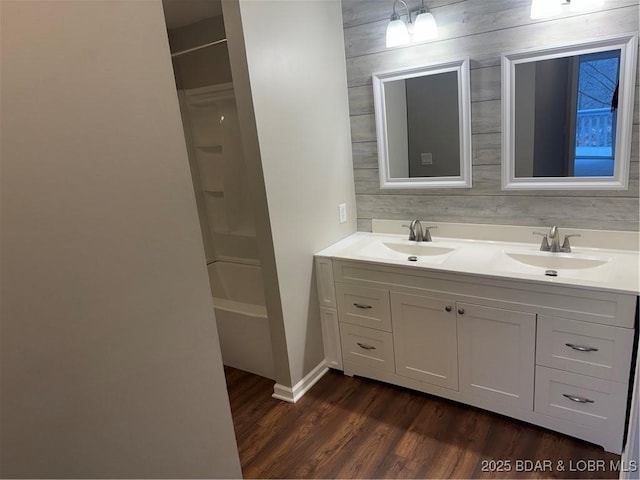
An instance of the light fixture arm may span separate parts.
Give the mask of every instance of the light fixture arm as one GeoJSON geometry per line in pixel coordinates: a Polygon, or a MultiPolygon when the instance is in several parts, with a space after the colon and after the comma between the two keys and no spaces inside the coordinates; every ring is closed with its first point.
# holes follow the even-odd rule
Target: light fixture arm
{"type": "MultiPolygon", "coordinates": [[[[390,20],[396,20],[401,18],[399,14],[397,13],[396,8],[396,3],[402,3],[405,7],[407,18],[407,22],[411,32],[415,18],[419,15],[423,13],[429,13],[429,9],[425,6],[425,0],[421,0],[419,7],[412,10],[408,8],[407,3],[403,0],[395,0],[393,6],[393,12],[390,20]]],[[[564,0],[569,1],[571,0],[564,0]]]]}
{"type": "Polygon", "coordinates": [[[401,3],[405,8],[408,20],[408,24],[412,24],[410,12],[407,3],[403,0],[395,0],[393,6],[393,12],[391,17],[391,21],[400,19],[400,17],[396,11],[396,5],[397,3],[401,3]]]}
{"type": "Polygon", "coordinates": [[[391,17],[387,27],[385,36],[386,40],[386,47],[389,48],[406,45],[413,41],[417,42],[421,42],[434,39],[438,36],[438,31],[436,22],[432,15],[425,6],[425,0],[421,0],[420,6],[412,11],[405,0],[394,0],[391,17]],[[407,17],[406,23],[397,12],[397,3],[403,4],[407,17]],[[411,17],[415,13],[415,19],[411,17]]]}

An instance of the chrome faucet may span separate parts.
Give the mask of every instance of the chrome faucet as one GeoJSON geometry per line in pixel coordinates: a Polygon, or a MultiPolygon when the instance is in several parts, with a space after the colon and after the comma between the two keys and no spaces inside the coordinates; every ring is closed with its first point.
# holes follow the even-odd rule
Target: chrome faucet
{"type": "Polygon", "coordinates": [[[430,229],[434,229],[438,227],[436,226],[422,227],[421,222],[417,219],[413,219],[409,226],[405,225],[403,226],[408,227],[410,231],[409,236],[409,241],[424,242],[431,242],[432,238],[430,233],[430,229]]]}
{"type": "Polygon", "coordinates": [[[410,224],[409,229],[410,229],[409,240],[411,241],[415,241],[419,242],[423,241],[423,231],[421,223],[418,219],[413,219],[410,224]]]}
{"type": "Polygon", "coordinates": [[[550,243],[550,247],[549,251],[554,252],[560,252],[561,249],[560,244],[560,235],[557,226],[553,225],[550,229],[548,236],[550,243]]]}
{"type": "Polygon", "coordinates": [[[569,240],[570,237],[580,237],[580,234],[565,235],[562,245],[560,245],[560,235],[558,227],[554,225],[550,229],[549,233],[545,234],[540,232],[533,232],[533,234],[543,236],[540,248],[541,251],[559,252],[563,252],[567,253],[571,252],[571,246],[569,240]]]}

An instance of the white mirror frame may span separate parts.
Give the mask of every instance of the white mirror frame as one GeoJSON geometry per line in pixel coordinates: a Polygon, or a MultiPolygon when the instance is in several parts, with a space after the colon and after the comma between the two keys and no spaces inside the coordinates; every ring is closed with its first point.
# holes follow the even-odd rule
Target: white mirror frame
{"type": "Polygon", "coordinates": [[[380,189],[439,188],[468,188],[472,187],[471,168],[472,163],[471,134],[470,101],[469,58],[444,63],[426,65],[400,70],[373,73],[373,83],[380,184],[380,189]],[[408,178],[394,178],[390,176],[386,113],[385,104],[385,93],[384,84],[388,82],[448,72],[457,72],[458,83],[460,172],[459,176],[424,177],[408,178]]]}
{"type": "Polygon", "coordinates": [[[502,190],[526,189],[531,190],[626,190],[628,186],[635,84],[637,49],[637,37],[634,33],[627,35],[601,38],[596,40],[542,49],[530,49],[502,55],[502,190]],[[515,177],[515,91],[515,66],[521,63],[606,51],[620,48],[619,98],[624,100],[619,103],[615,146],[614,173],[612,177],[515,177]]]}

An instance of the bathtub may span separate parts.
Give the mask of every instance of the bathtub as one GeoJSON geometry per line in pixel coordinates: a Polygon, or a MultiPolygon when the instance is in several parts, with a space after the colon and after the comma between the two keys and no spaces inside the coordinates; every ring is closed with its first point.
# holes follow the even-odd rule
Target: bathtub
{"type": "Polygon", "coordinates": [[[208,270],[223,361],[226,365],[275,380],[275,372],[268,320],[265,304],[261,267],[252,265],[219,261],[208,264],[208,270]]]}

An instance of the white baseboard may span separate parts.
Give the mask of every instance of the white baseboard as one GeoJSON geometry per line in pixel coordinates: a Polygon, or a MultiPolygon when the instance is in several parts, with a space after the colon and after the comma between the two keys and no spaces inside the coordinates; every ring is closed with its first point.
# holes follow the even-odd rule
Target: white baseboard
{"type": "Polygon", "coordinates": [[[274,392],[271,397],[291,403],[295,403],[327,373],[328,369],[324,360],[319,364],[293,387],[289,387],[276,383],[274,386],[274,392]]]}

